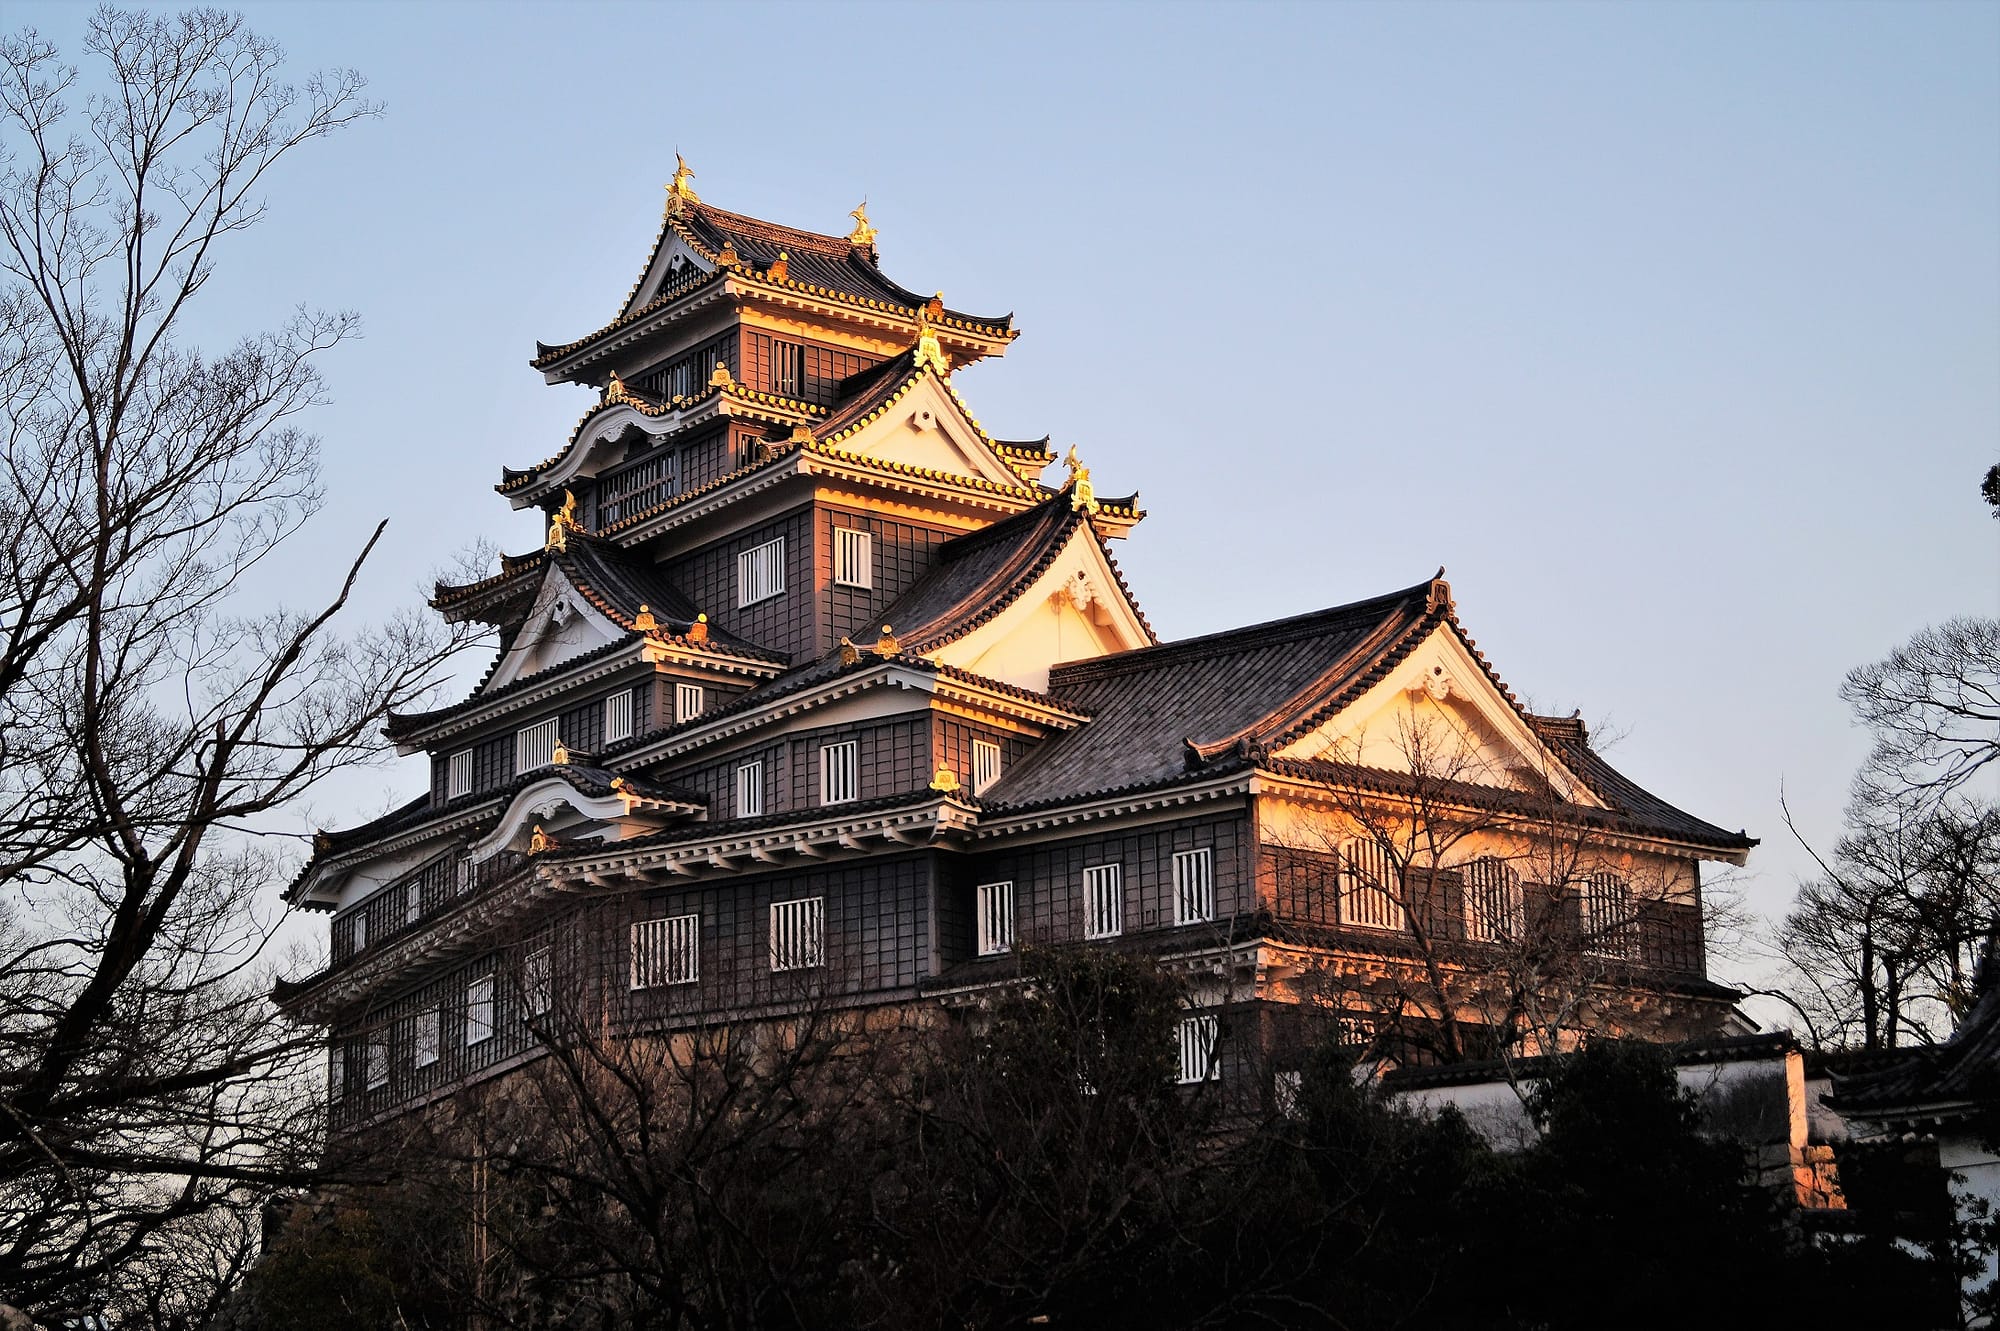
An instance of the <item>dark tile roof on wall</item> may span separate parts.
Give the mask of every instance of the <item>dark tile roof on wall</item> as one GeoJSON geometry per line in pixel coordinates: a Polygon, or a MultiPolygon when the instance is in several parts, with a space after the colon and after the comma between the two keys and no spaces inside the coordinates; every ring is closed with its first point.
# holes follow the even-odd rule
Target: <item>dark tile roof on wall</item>
{"type": "Polygon", "coordinates": [[[1759,843],[1743,832],[1729,832],[1683,810],[1643,788],[1611,766],[1589,743],[1586,727],[1576,718],[1529,717],[1532,726],[1566,766],[1612,809],[1653,830],[1685,840],[1722,847],[1747,850],[1759,843]]]}
{"type": "MultiPolygon", "coordinates": [[[[1989,1105],[2000,1092],[2000,984],[1989,984],[1945,1045],[1901,1051],[1877,1059],[1859,1060],[1855,1070],[1845,1075],[1835,1067],[1829,1104],[1838,1111],[1885,1122],[1950,1115],[1982,1103],[1989,1105]]],[[[1994,960],[1990,952],[1981,969],[1989,977],[1994,960]]]]}

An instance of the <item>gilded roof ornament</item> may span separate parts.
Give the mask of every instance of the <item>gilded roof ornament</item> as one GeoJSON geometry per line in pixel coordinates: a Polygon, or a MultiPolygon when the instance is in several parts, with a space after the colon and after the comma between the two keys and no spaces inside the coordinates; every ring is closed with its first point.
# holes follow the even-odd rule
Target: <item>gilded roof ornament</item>
{"type": "Polygon", "coordinates": [[[573,493],[566,489],[564,493],[564,502],[552,515],[544,550],[566,551],[567,533],[572,530],[582,531],[581,525],[576,517],[577,501],[573,493]]]}
{"type": "Polygon", "coordinates": [[[700,202],[699,197],[687,182],[696,175],[687,165],[684,158],[676,152],[676,169],[672,179],[667,186],[667,212],[669,216],[678,216],[687,204],[700,202]]]}
{"type": "Polygon", "coordinates": [[[604,389],[604,402],[608,404],[627,400],[625,386],[617,371],[609,371],[608,381],[604,389]]]}
{"type": "Polygon", "coordinates": [[[1064,459],[1064,464],[1069,470],[1069,478],[1064,488],[1071,492],[1072,510],[1093,513],[1098,512],[1100,507],[1095,495],[1089,468],[1082,464],[1076,449],[1072,444],[1064,459]]]}
{"type": "Polygon", "coordinates": [[[938,290],[924,308],[926,317],[930,319],[941,318],[944,314],[944,306],[942,292],[938,290]]]}
{"type": "Polygon", "coordinates": [[[937,769],[930,783],[930,790],[946,793],[955,793],[961,788],[961,784],[953,769],[948,766],[942,766],[937,769]]]}
{"type": "Polygon", "coordinates": [[[567,747],[559,739],[553,747],[551,761],[554,766],[567,766],[570,762],[570,753],[567,747]]]}
{"type": "Polygon", "coordinates": [[[528,854],[533,855],[542,853],[553,848],[556,844],[553,838],[548,835],[540,824],[536,824],[528,848],[528,854]]]}
{"type": "Polygon", "coordinates": [[[927,321],[920,321],[917,337],[912,349],[913,368],[920,369],[929,366],[941,377],[949,377],[949,365],[935,334],[927,321]]]}
{"type": "Polygon", "coordinates": [[[847,238],[851,245],[859,247],[874,245],[878,230],[871,225],[866,212],[866,199],[848,214],[855,220],[855,225],[847,238]]]}
{"type": "Polygon", "coordinates": [[[690,642],[703,643],[707,641],[709,636],[708,618],[705,613],[699,613],[685,635],[690,642]]]}
{"type": "Polygon", "coordinates": [[[710,387],[722,388],[726,389],[735,387],[735,382],[728,365],[725,361],[719,360],[711,373],[708,383],[710,387]]]}
{"type": "Polygon", "coordinates": [[[781,250],[780,254],[768,267],[766,271],[766,277],[771,280],[780,282],[788,280],[788,267],[789,257],[787,252],[781,250]]]}
{"type": "Polygon", "coordinates": [[[882,627],[881,632],[875,647],[876,655],[885,657],[896,655],[900,650],[900,645],[890,625],[886,623],[882,627]]]}
{"type": "Polygon", "coordinates": [[[632,621],[633,630],[647,634],[654,632],[658,629],[658,623],[648,604],[642,603],[637,614],[632,621]]]}
{"type": "Polygon", "coordinates": [[[792,445],[810,445],[816,442],[816,437],[808,426],[801,423],[794,425],[789,440],[792,445]]]}
{"type": "Polygon", "coordinates": [[[839,658],[842,665],[852,665],[858,662],[860,658],[860,650],[848,637],[841,637],[839,651],[839,658]]]}
{"type": "Polygon", "coordinates": [[[723,246],[717,257],[718,265],[725,268],[733,268],[739,265],[741,261],[734,247],[733,239],[726,237],[723,246]]]}

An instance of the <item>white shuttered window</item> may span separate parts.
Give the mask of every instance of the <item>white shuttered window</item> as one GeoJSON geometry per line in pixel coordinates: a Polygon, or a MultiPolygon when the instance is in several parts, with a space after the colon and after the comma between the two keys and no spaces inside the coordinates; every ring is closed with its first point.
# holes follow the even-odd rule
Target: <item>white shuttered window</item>
{"type": "Polygon", "coordinates": [[[1519,874],[1509,865],[1498,858],[1486,857],[1474,861],[1465,868],[1465,879],[1468,938],[1473,941],[1496,942],[1520,938],[1524,929],[1524,905],[1519,874]]]}
{"type": "Polygon", "coordinates": [[[631,926],[631,988],[635,990],[696,982],[699,978],[699,914],[687,914],[638,922],[631,926]]]}
{"type": "Polygon", "coordinates": [[[814,897],[771,904],[770,910],[770,961],[773,972],[819,967],[823,960],[824,897],[814,897]]]}
{"type": "Polygon", "coordinates": [[[764,763],[759,760],[739,765],[736,774],[735,814],[739,818],[760,816],[764,810],[764,763]]]}
{"type": "Polygon", "coordinates": [[[982,794],[999,779],[1002,769],[1002,751],[1000,745],[990,741],[975,739],[972,743],[972,788],[975,795],[982,794]]]}
{"type": "Polygon", "coordinates": [[[472,791],[472,750],[466,749],[451,754],[447,761],[447,798],[454,798],[468,794],[472,791]]]}
{"type": "Polygon", "coordinates": [[[1181,1019],[1177,1026],[1178,1042],[1179,1083],[1186,1084],[1205,1082],[1213,1075],[1216,1049],[1219,1037],[1219,1018],[1212,1014],[1198,1014],[1181,1019]]]}
{"type": "Polygon", "coordinates": [[[1172,861],[1175,898],[1175,925],[1184,925],[1212,920],[1214,916],[1214,900],[1211,850],[1205,848],[1175,854],[1172,861]]]}
{"type": "Polygon", "coordinates": [[[627,689],[610,695],[605,701],[604,720],[604,741],[608,744],[629,738],[632,734],[633,698],[631,690],[627,689]]]}
{"type": "Polygon", "coordinates": [[[1341,923],[1369,928],[1401,931],[1405,926],[1405,915],[1398,891],[1399,872],[1395,861],[1386,848],[1372,838],[1357,838],[1347,842],[1342,855],[1341,923]]]}
{"type": "Polygon", "coordinates": [[[365,1048],[365,1088],[370,1091],[386,1086],[389,1077],[390,1051],[387,1034],[380,1034],[370,1037],[365,1048]]]}
{"type": "Polygon", "coordinates": [[[420,1068],[434,1064],[439,1060],[440,1046],[441,1013],[438,1008],[432,1007],[418,1013],[415,1018],[413,1041],[415,1066],[420,1068]]]}
{"type": "Polygon", "coordinates": [[[784,569],[784,538],[780,537],[738,554],[738,606],[743,607],[785,592],[784,569]]]}
{"type": "Polygon", "coordinates": [[[1085,937],[1094,939],[1114,936],[1122,933],[1122,876],[1120,864],[1086,867],[1084,876],[1085,937]]]}
{"type": "Polygon", "coordinates": [[[866,588],[872,587],[872,539],[868,532],[845,528],[835,528],[834,582],[838,585],[866,588]]]}
{"type": "Polygon", "coordinates": [[[490,975],[472,980],[466,987],[466,1011],[465,1044],[469,1047],[489,1039],[493,1033],[494,999],[494,980],[490,975]]]}
{"type": "Polygon", "coordinates": [[[829,805],[852,801],[858,797],[858,742],[850,741],[823,746],[821,752],[822,804],[829,805]]]}
{"type": "Polygon", "coordinates": [[[681,683],[676,685],[675,698],[676,719],[680,721],[689,720],[697,716],[705,709],[705,694],[704,687],[700,685],[681,683]]]}
{"type": "Polygon", "coordinates": [[[550,765],[559,736],[557,719],[551,718],[520,730],[517,735],[516,772],[525,772],[550,765]]]}
{"type": "Polygon", "coordinates": [[[978,885],[976,890],[978,949],[980,956],[1010,952],[1014,938],[1014,883],[1009,881],[978,885]]]}

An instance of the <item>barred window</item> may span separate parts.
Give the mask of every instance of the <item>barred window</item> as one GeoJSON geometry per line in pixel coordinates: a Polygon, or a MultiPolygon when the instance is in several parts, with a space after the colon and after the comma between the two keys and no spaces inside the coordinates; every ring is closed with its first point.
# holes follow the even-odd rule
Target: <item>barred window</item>
{"type": "Polygon", "coordinates": [[[772,392],[781,396],[798,398],[804,379],[805,349],[803,345],[774,339],[771,345],[772,365],[772,392]]]}
{"type": "Polygon", "coordinates": [[[365,1047],[364,1064],[366,1089],[371,1091],[385,1087],[389,1079],[390,1051],[388,1036],[385,1032],[370,1036],[365,1047]]]}
{"type": "Polygon", "coordinates": [[[329,1095],[332,1102],[338,1102],[344,1098],[346,1091],[346,1075],[347,1049],[345,1045],[336,1043],[331,1046],[328,1052],[329,1078],[329,1095]]]}
{"type": "Polygon", "coordinates": [[[352,918],[352,953],[359,953],[366,948],[368,940],[368,922],[366,908],[364,907],[355,912],[352,918]]]}
{"type": "Polygon", "coordinates": [[[1630,959],[1636,951],[1636,914],[1630,885],[1615,873],[1600,872],[1591,875],[1585,882],[1581,898],[1581,921],[1584,950],[1594,955],[1630,959]]]}
{"type": "Polygon", "coordinates": [[[635,990],[693,983],[699,979],[699,939],[700,917],[697,913],[637,922],[631,928],[630,987],[635,990]]]}
{"type": "Polygon", "coordinates": [[[993,955],[1011,951],[1014,939],[1014,885],[1012,880],[979,885],[976,889],[978,948],[979,955],[993,955]]]}
{"type": "Polygon", "coordinates": [[[523,964],[522,995],[524,1013],[532,1018],[548,1014],[553,1006],[553,956],[551,947],[544,946],[528,951],[523,964]]]}
{"type": "Polygon", "coordinates": [[[558,722],[556,718],[550,718],[517,731],[516,758],[516,772],[527,772],[553,763],[553,754],[559,739],[558,722]]]}
{"type": "Polygon", "coordinates": [[[771,904],[770,910],[770,937],[769,944],[771,969],[776,972],[819,967],[823,961],[824,897],[813,897],[771,904]]]}
{"type": "Polygon", "coordinates": [[[441,1014],[438,1008],[432,1007],[415,1014],[413,1035],[414,1065],[420,1068],[437,1063],[440,1055],[441,1014]]]}
{"type": "Polygon", "coordinates": [[[858,797],[858,742],[850,741],[822,746],[821,753],[822,804],[829,805],[853,801],[858,797]]]}
{"type": "Polygon", "coordinates": [[[1087,867],[1084,872],[1085,937],[1094,939],[1114,936],[1122,933],[1122,873],[1120,864],[1087,867]]]}
{"type": "Polygon", "coordinates": [[[1485,857],[1473,861],[1465,870],[1467,937],[1473,941],[1496,942],[1518,939],[1524,931],[1524,904],[1520,877],[1511,865],[1497,858],[1485,857]]]}
{"type": "Polygon", "coordinates": [[[1175,925],[1185,925],[1213,920],[1214,915],[1214,900],[1211,849],[1202,848],[1173,855],[1172,865],[1175,906],[1175,925]]]}
{"type": "Polygon", "coordinates": [[[999,779],[1002,769],[1002,751],[999,743],[975,738],[972,742],[972,790],[975,795],[982,794],[999,779]]]}
{"type": "Polygon", "coordinates": [[[458,860],[455,866],[455,891],[459,896],[469,893],[474,886],[475,876],[474,864],[471,858],[467,856],[458,860]]]}
{"type": "Polygon", "coordinates": [[[738,606],[747,606],[785,592],[784,569],[784,538],[780,537],[742,552],[738,556],[738,606]]]}
{"type": "Polygon", "coordinates": [[[835,528],[835,537],[833,581],[838,585],[866,588],[872,588],[872,538],[868,532],[849,528],[835,528]]]}
{"type": "Polygon", "coordinates": [[[632,735],[633,697],[631,690],[625,689],[611,695],[605,700],[604,711],[603,737],[606,744],[627,739],[632,735]]]}
{"type": "Polygon", "coordinates": [[[422,879],[411,880],[406,886],[405,891],[406,898],[405,919],[405,926],[413,926],[421,920],[423,907],[422,896],[422,879]]]}
{"type": "Polygon", "coordinates": [[[736,786],[735,813],[737,817],[750,817],[761,816],[764,811],[764,763],[760,760],[741,764],[736,770],[736,786]]]}
{"type": "Polygon", "coordinates": [[[677,721],[687,721],[697,716],[704,710],[705,700],[705,692],[703,686],[694,684],[678,683],[675,690],[675,711],[677,721]]]}
{"type": "Polygon", "coordinates": [[[1178,1045],[1179,1083],[1186,1084],[1205,1082],[1215,1074],[1215,1057],[1219,1036],[1219,1018],[1213,1014],[1195,1014],[1181,1019],[1177,1025],[1178,1045]]]}
{"type": "Polygon", "coordinates": [[[494,980],[490,975],[472,980],[466,987],[466,1008],[465,1045],[470,1047],[489,1039],[493,1033],[494,999],[494,980]]]}
{"type": "Polygon", "coordinates": [[[473,753],[471,749],[464,749],[449,755],[447,762],[447,798],[456,798],[471,793],[473,776],[473,753]]]}
{"type": "Polygon", "coordinates": [[[1406,924],[1403,906],[1398,894],[1399,876],[1397,865],[1386,847],[1373,838],[1355,838],[1345,845],[1342,857],[1341,921],[1346,924],[1375,929],[1401,931],[1406,924]]]}

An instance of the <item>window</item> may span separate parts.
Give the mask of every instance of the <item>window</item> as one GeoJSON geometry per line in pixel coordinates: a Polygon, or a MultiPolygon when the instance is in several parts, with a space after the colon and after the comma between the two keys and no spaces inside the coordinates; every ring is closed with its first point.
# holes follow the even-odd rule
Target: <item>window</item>
{"type": "Polygon", "coordinates": [[[1175,925],[1184,925],[1209,921],[1214,917],[1214,904],[1211,850],[1203,849],[1174,854],[1172,865],[1175,900],[1175,925]]]}
{"type": "Polygon", "coordinates": [[[612,694],[605,700],[604,713],[603,737],[606,744],[630,738],[632,731],[633,703],[632,692],[628,689],[612,694]]]}
{"type": "Polygon", "coordinates": [[[784,538],[780,537],[738,554],[738,606],[746,606],[785,592],[784,568],[784,538]]]}
{"type": "Polygon", "coordinates": [[[799,344],[772,340],[772,393],[797,398],[804,380],[805,348],[799,344]]]}
{"type": "Polygon", "coordinates": [[[705,695],[703,686],[683,683],[678,683],[675,690],[675,714],[678,721],[686,721],[698,716],[704,709],[705,695]]]}
{"type": "Polygon", "coordinates": [[[1342,923],[1368,928],[1401,931],[1405,926],[1404,910],[1397,893],[1399,877],[1394,859],[1381,843],[1371,838],[1358,838],[1348,842],[1344,849],[1340,918],[1342,923]]]}
{"type": "Polygon", "coordinates": [[[736,781],[735,813],[737,817],[759,817],[764,811],[763,797],[764,789],[764,763],[759,760],[742,764],[737,768],[736,781]]]}
{"type": "Polygon", "coordinates": [[[1212,1014],[1198,1014],[1181,1019],[1178,1025],[1178,1044],[1179,1082],[1184,1085],[1208,1081],[1215,1072],[1215,1056],[1219,1035],[1219,1018],[1212,1014]]]}
{"type": "Polygon", "coordinates": [[[559,739],[558,724],[554,717],[517,731],[516,772],[525,772],[549,765],[553,762],[553,754],[559,739]]]}
{"type": "Polygon", "coordinates": [[[771,967],[774,972],[819,967],[823,960],[823,897],[815,897],[771,904],[770,909],[770,953],[771,967]]]}
{"type": "Polygon", "coordinates": [[[545,946],[528,951],[523,967],[522,995],[524,1011],[527,1016],[534,1017],[547,1015],[553,1007],[553,960],[551,947],[545,946]]]}
{"type": "Polygon", "coordinates": [[[972,742],[972,788],[975,795],[982,794],[1000,778],[1002,764],[1002,752],[999,744],[975,738],[972,742]]]}
{"type": "Polygon", "coordinates": [[[472,980],[466,987],[466,1010],[465,1043],[469,1048],[491,1038],[493,1031],[494,980],[490,975],[472,980]]]}
{"type": "Polygon", "coordinates": [[[421,919],[423,907],[422,898],[422,883],[420,879],[408,883],[405,890],[406,899],[405,918],[405,926],[413,926],[421,919]]]}
{"type": "Polygon", "coordinates": [[[469,893],[473,888],[475,880],[474,864],[469,856],[456,861],[455,888],[457,894],[462,895],[469,893]]]}
{"type": "Polygon", "coordinates": [[[1523,898],[1518,872],[1498,858],[1486,857],[1472,862],[1465,870],[1467,935],[1472,941],[1495,942],[1519,938],[1524,930],[1523,898]]]}
{"type": "Polygon", "coordinates": [[[352,919],[352,951],[357,954],[366,948],[368,939],[367,917],[365,908],[356,912],[352,919]]]}
{"type": "Polygon", "coordinates": [[[1122,933],[1122,874],[1120,864],[1086,867],[1084,872],[1085,934],[1087,938],[1104,938],[1122,933]]]}
{"type": "Polygon", "coordinates": [[[991,955],[1010,952],[1014,938],[1013,881],[980,884],[976,889],[978,955],[991,955]]]}
{"type": "Polygon", "coordinates": [[[470,793],[472,789],[472,774],[473,752],[469,748],[450,754],[447,761],[447,798],[456,798],[470,793]]]}
{"type": "Polygon", "coordinates": [[[336,1044],[329,1049],[329,1092],[331,1101],[338,1102],[344,1098],[346,1089],[346,1072],[347,1050],[344,1045],[336,1044]]]}
{"type": "Polygon", "coordinates": [[[390,1048],[386,1034],[377,1034],[369,1037],[365,1047],[364,1062],[364,1081],[366,1089],[372,1091],[387,1085],[389,1077],[390,1048]]]}
{"type": "Polygon", "coordinates": [[[421,1068],[435,1064],[439,1059],[441,1043],[441,1014],[439,1008],[433,1007],[418,1013],[414,1020],[413,1043],[415,1066],[421,1068]]]}
{"type": "Polygon", "coordinates": [[[872,538],[868,532],[847,528],[835,528],[834,584],[862,588],[872,588],[872,538]]]}
{"type": "Polygon", "coordinates": [[[858,743],[851,740],[821,747],[822,804],[829,805],[852,801],[858,797],[858,743]]]}
{"type": "Polygon", "coordinates": [[[698,947],[700,918],[697,913],[637,922],[631,926],[630,987],[635,990],[693,983],[699,979],[698,947]]]}
{"type": "Polygon", "coordinates": [[[1630,885],[1614,873],[1600,872],[1590,876],[1584,885],[1581,902],[1581,926],[1585,951],[1595,955],[1630,959],[1636,950],[1634,933],[1635,915],[1630,885]]]}

